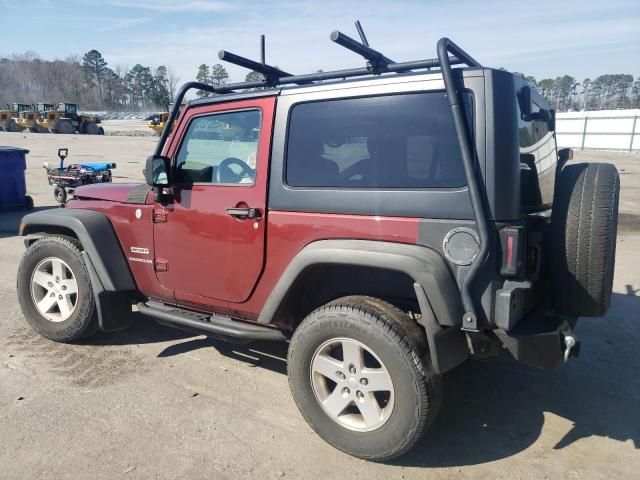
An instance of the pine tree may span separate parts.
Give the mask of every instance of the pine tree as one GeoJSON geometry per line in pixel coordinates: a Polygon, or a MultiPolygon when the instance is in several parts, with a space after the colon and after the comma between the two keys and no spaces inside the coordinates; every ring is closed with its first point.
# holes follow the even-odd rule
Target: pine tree
{"type": "MultiPolygon", "coordinates": [[[[198,71],[196,76],[196,80],[201,83],[209,85],[211,84],[211,77],[210,73],[209,66],[205,64],[201,64],[198,68],[198,71]]],[[[203,97],[209,94],[205,91],[199,90],[195,93],[199,97],[203,97]]]]}

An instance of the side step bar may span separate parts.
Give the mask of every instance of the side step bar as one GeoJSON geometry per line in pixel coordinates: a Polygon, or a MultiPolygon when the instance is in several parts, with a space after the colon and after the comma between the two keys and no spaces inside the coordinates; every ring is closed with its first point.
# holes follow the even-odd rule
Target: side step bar
{"type": "Polygon", "coordinates": [[[158,302],[150,301],[146,303],[142,302],[137,304],[138,309],[142,314],[150,316],[160,321],[189,329],[241,340],[261,340],[284,341],[288,339],[281,331],[267,327],[239,322],[227,317],[209,316],[165,305],[158,302]]]}

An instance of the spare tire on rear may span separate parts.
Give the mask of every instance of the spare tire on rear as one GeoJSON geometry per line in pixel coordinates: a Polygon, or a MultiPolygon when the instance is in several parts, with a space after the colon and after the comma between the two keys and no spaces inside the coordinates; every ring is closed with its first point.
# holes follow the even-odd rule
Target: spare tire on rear
{"type": "Polygon", "coordinates": [[[551,233],[551,277],[555,308],[558,313],[573,316],[602,316],[608,310],[612,288],[615,262],[620,181],[617,170],[613,165],[604,163],[568,165],[559,173],[552,212],[551,233]]]}

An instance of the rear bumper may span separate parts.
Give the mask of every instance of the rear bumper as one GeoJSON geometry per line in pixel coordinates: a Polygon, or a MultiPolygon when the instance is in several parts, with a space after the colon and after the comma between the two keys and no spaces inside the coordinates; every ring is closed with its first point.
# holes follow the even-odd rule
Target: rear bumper
{"type": "Polygon", "coordinates": [[[535,312],[522,319],[515,328],[508,332],[501,330],[494,331],[503,344],[517,360],[539,368],[550,369],[560,362],[571,356],[578,357],[580,345],[573,333],[573,329],[577,319],[573,318],[554,316],[547,316],[540,312],[535,312]],[[569,344],[569,353],[566,352],[569,344]]]}

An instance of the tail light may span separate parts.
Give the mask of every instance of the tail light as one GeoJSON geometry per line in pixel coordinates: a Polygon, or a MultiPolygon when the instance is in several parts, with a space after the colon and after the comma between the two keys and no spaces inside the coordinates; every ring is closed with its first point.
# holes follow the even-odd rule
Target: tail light
{"type": "Polygon", "coordinates": [[[524,227],[520,226],[511,226],[502,228],[499,233],[502,250],[502,258],[500,271],[501,275],[510,276],[518,276],[523,273],[524,261],[525,242],[524,227]]]}

